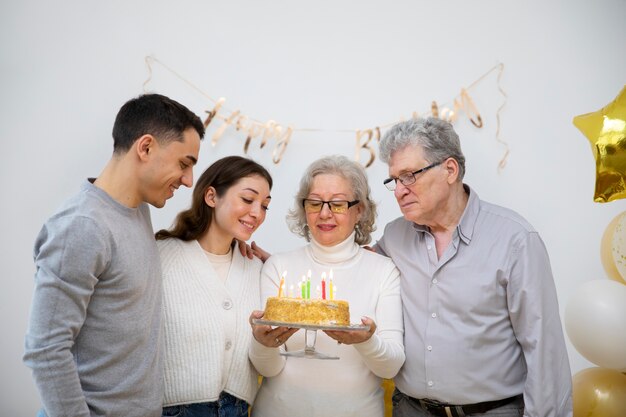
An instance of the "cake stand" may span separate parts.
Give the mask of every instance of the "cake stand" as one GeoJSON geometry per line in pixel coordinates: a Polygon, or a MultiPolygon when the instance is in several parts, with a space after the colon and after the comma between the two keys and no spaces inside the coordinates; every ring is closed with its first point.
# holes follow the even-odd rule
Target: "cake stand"
{"type": "Polygon", "coordinates": [[[272,321],[260,319],[253,319],[252,322],[254,324],[276,326],[294,328],[300,328],[305,330],[305,345],[304,349],[292,352],[281,352],[281,356],[294,357],[298,357],[310,359],[336,360],[340,359],[339,357],[325,354],[315,350],[317,330],[331,330],[352,331],[369,330],[369,325],[353,324],[348,326],[330,325],[318,325],[272,321]]]}

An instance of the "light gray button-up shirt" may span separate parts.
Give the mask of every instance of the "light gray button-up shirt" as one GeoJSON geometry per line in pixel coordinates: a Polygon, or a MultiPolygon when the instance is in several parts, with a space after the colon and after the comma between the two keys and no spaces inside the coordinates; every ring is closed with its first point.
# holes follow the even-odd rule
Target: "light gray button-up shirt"
{"type": "Polygon", "coordinates": [[[395,380],[396,388],[412,397],[433,399],[452,404],[469,404],[506,398],[523,393],[527,416],[571,416],[571,375],[558,308],[556,293],[547,251],[539,235],[527,221],[511,210],[481,201],[476,193],[465,186],[469,196],[467,206],[453,235],[452,243],[438,260],[434,238],[428,228],[399,218],[389,223],[376,247],[379,252],[391,257],[401,272],[401,289],[404,315],[406,362],[395,380]]]}

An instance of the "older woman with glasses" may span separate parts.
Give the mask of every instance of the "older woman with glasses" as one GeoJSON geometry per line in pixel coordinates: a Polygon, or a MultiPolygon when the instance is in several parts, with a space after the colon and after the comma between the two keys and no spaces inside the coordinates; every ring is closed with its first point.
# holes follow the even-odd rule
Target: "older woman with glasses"
{"type": "MultiPolygon", "coordinates": [[[[287,218],[290,229],[307,240],[309,244],[289,252],[273,255],[265,262],[261,277],[261,299],[263,306],[267,297],[277,295],[283,271],[287,271],[288,281],[293,282],[310,271],[314,278],[333,272],[333,285],[338,289],[336,298],[349,301],[352,320],[368,326],[370,330],[326,330],[317,334],[315,349],[329,355],[341,360],[323,360],[280,355],[284,353],[302,350],[305,346],[305,330],[290,329],[253,324],[254,341],[250,350],[250,359],[258,371],[265,377],[252,409],[252,417],[307,416],[384,416],[384,403],[381,379],[394,377],[404,362],[402,308],[400,294],[399,272],[389,259],[360,247],[370,242],[376,214],[376,207],[370,196],[370,191],[364,170],[360,165],[341,156],[329,156],[313,162],[308,168],[301,181],[294,205],[287,218]]],[[[254,312],[252,318],[260,318],[263,312],[254,312]]]]}

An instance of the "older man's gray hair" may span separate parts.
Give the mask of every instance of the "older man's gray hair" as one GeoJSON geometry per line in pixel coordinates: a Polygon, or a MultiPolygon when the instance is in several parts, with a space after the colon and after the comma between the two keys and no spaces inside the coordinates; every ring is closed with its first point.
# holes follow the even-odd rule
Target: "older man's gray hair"
{"type": "Polygon", "coordinates": [[[446,121],[433,117],[412,119],[393,125],[384,135],[379,146],[379,156],[382,161],[388,164],[394,152],[401,151],[408,146],[418,146],[423,149],[425,158],[428,163],[441,162],[450,157],[456,160],[459,166],[459,173],[458,182],[463,179],[465,172],[465,158],[462,152],[459,138],[452,125],[446,121]]]}

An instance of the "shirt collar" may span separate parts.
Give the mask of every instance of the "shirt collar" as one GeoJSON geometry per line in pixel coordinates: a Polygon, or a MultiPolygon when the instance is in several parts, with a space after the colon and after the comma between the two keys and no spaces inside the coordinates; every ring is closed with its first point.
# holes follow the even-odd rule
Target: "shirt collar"
{"type": "MultiPolygon", "coordinates": [[[[467,204],[458,224],[456,228],[459,236],[465,244],[469,244],[471,241],[475,225],[479,214],[480,206],[480,200],[477,194],[467,184],[463,184],[464,191],[469,195],[467,204]]],[[[427,226],[414,223],[413,224],[414,229],[418,232],[429,232],[429,228],[427,226]]]]}
{"type": "Polygon", "coordinates": [[[469,244],[471,241],[480,210],[480,200],[476,192],[467,185],[463,184],[465,192],[469,195],[466,207],[457,227],[458,232],[460,237],[464,243],[469,244]]]}

